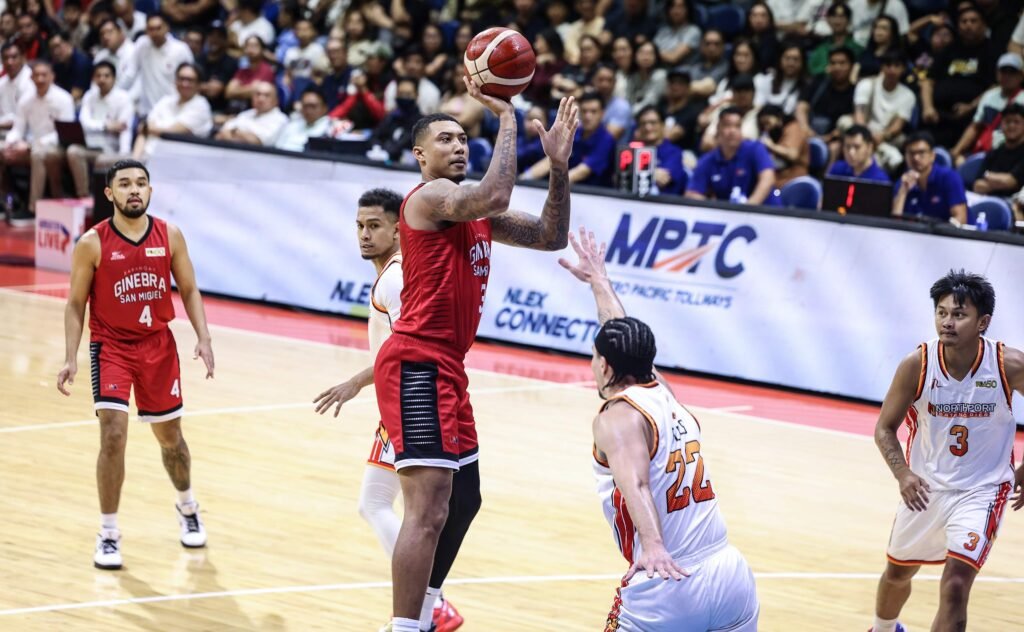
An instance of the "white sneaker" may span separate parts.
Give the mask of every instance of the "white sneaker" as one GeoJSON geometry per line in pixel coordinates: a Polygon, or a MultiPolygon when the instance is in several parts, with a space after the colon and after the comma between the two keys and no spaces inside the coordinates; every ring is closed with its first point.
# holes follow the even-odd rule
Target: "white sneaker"
{"type": "Polygon", "coordinates": [[[198,503],[194,504],[194,513],[187,515],[183,513],[180,506],[175,504],[181,531],[180,541],[182,545],[187,548],[201,548],[205,546],[207,542],[207,533],[200,517],[198,503]]]}
{"type": "Polygon", "coordinates": [[[99,569],[106,570],[118,570],[122,568],[123,562],[121,553],[120,542],[121,536],[119,530],[105,530],[97,535],[95,552],[94,557],[94,566],[99,569]]]}

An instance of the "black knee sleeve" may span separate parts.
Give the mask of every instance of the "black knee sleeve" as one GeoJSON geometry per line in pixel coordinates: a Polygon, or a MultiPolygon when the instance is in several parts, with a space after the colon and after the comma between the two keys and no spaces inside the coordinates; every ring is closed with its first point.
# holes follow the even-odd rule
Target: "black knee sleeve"
{"type": "Polygon", "coordinates": [[[453,477],[452,492],[450,497],[448,518],[440,535],[435,555],[429,587],[440,588],[447,576],[456,558],[464,538],[482,503],[478,462],[461,467],[453,477]]]}

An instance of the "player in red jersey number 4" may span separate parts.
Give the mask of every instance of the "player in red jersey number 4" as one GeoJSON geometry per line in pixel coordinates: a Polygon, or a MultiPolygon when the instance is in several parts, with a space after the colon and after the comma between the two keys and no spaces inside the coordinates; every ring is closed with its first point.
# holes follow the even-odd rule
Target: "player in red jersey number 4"
{"type": "Polygon", "coordinates": [[[205,547],[207,537],[190,484],[190,453],[181,431],[182,403],[179,360],[174,338],[167,325],[175,315],[170,293],[172,273],[188,315],[198,337],[194,355],[205,362],[208,378],[213,378],[214,360],[204,310],[183,236],[175,226],[146,214],[152,191],[146,166],[131,159],[115,163],[107,172],[105,194],[115,208],[114,216],[86,232],[74,248],[69,295],[65,311],[66,361],[58,376],[57,387],[65,396],[77,373],[77,352],[82,337],[86,303],[90,304],[90,352],[93,399],[101,430],[101,446],[97,464],[97,481],[101,513],[101,529],[97,537],[94,566],[107,570],[121,569],[122,559],[117,514],[124,473],[124,458],[127,434],[129,394],[134,386],[139,419],[149,424],[162,450],[163,463],[179,496],[176,507],[182,545],[189,548],[205,547]]]}

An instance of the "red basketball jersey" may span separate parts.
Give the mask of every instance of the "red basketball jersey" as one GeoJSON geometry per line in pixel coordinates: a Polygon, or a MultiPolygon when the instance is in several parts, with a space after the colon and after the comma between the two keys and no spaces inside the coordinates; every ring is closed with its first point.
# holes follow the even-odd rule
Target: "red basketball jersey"
{"type": "Polygon", "coordinates": [[[133,242],[119,232],[110,219],[94,226],[102,245],[100,262],[95,272],[90,293],[90,328],[92,340],[133,341],[165,329],[175,315],[171,297],[171,252],[166,222],[150,216],[148,229],[139,242],[133,242]]]}
{"type": "Polygon", "coordinates": [[[404,218],[404,206],[423,184],[423,182],[405,197],[400,212],[400,236],[402,245],[404,286],[401,294],[402,314],[392,329],[397,333],[429,339],[452,347],[463,355],[470,347],[475,337],[483,308],[483,301],[490,269],[491,227],[489,219],[455,223],[440,231],[426,231],[410,228],[404,218]]]}

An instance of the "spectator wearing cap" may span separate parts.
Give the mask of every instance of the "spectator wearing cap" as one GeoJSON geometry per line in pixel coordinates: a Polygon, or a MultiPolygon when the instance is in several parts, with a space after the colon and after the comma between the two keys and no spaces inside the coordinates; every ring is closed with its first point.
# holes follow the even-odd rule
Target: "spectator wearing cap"
{"type": "Polygon", "coordinates": [[[57,32],[52,34],[48,42],[55,75],[55,83],[72,94],[77,104],[90,86],[92,75],[92,63],[89,57],[72,45],[66,33],[62,32],[57,32]]]}
{"type": "Polygon", "coordinates": [[[774,189],[775,175],[771,155],[765,147],[758,141],[744,139],[741,133],[741,125],[745,114],[738,107],[727,107],[720,114],[716,135],[716,146],[701,156],[687,186],[686,197],[703,200],[708,199],[756,204],[763,204],[774,189]]]}
{"type": "Polygon", "coordinates": [[[971,115],[977,108],[981,96],[995,81],[994,73],[996,57],[986,36],[987,27],[980,11],[974,5],[968,4],[957,14],[957,29],[958,39],[939,55],[930,69],[927,77],[921,84],[922,122],[930,127],[938,144],[948,147],[955,145],[971,121],[971,115]]]}
{"type": "MultiPolygon", "coordinates": [[[[600,96],[595,93],[586,93],[577,101],[580,117],[580,125],[576,132],[572,152],[568,161],[569,171],[568,178],[571,183],[610,187],[613,183],[615,139],[602,123],[603,115],[603,102],[600,96]]],[[[545,178],[550,173],[550,160],[546,157],[523,171],[519,179],[526,180],[545,178]]]]}
{"type": "Polygon", "coordinates": [[[703,34],[697,58],[688,64],[684,64],[680,69],[688,73],[691,78],[691,89],[694,94],[700,97],[705,98],[714,93],[718,84],[726,75],[729,69],[729,61],[725,54],[725,40],[723,34],[715,29],[708,29],[703,34]]]}
{"type": "Polygon", "coordinates": [[[796,118],[807,128],[812,130],[827,142],[838,141],[842,133],[836,128],[842,117],[852,117],[854,109],[854,97],[855,87],[851,80],[854,61],[853,53],[849,48],[842,47],[832,50],[829,54],[829,61],[826,74],[815,78],[805,87],[800,96],[795,113],[796,118]]]}
{"type": "Polygon", "coordinates": [[[967,223],[967,209],[964,185],[958,173],[954,169],[935,164],[935,138],[927,131],[919,131],[909,137],[904,145],[907,169],[897,183],[892,212],[896,216],[918,216],[940,221],[954,220],[960,224],[967,223]]]}
{"type": "Polygon", "coordinates": [[[283,65],[293,79],[311,79],[314,67],[326,68],[329,64],[324,48],[316,39],[317,33],[311,21],[307,19],[299,19],[295,25],[295,31],[298,42],[298,46],[289,49],[285,56],[283,65]]]}
{"type": "Polygon", "coordinates": [[[177,69],[175,75],[175,93],[164,97],[156,103],[140,128],[133,150],[133,157],[141,161],[151,155],[160,135],[166,133],[192,135],[203,138],[209,135],[213,125],[212,113],[209,103],[199,92],[200,72],[194,63],[183,63],[177,69]]]}
{"type": "Polygon", "coordinates": [[[1024,187],[1024,105],[1015,102],[1007,106],[1001,114],[1001,130],[1005,139],[1000,146],[986,154],[982,167],[983,173],[973,185],[974,192],[979,194],[1009,197],[1024,187]]]}
{"type": "Polygon", "coordinates": [[[264,146],[273,146],[281,130],[288,122],[288,117],[279,109],[277,91],[273,84],[266,82],[258,82],[253,86],[252,108],[244,111],[225,122],[216,135],[217,140],[264,146]]]}
{"type": "Polygon", "coordinates": [[[37,91],[32,79],[32,71],[26,62],[24,55],[18,44],[14,42],[7,42],[0,47],[0,57],[2,57],[3,73],[0,77],[0,134],[5,134],[14,124],[18,103],[24,97],[37,91]]]}
{"type": "Polygon", "coordinates": [[[665,125],[663,117],[655,106],[647,106],[638,113],[636,118],[637,124],[635,139],[646,146],[656,148],[656,166],[654,177],[659,193],[664,194],[681,195],[685,190],[687,182],[687,176],[683,166],[683,158],[681,149],[665,137],[665,125]]]}
{"type": "Polygon", "coordinates": [[[849,48],[857,58],[863,51],[863,46],[854,41],[850,28],[852,18],[851,7],[840,0],[835,0],[826,11],[826,19],[831,29],[830,36],[811,51],[807,60],[807,67],[810,75],[819,75],[825,72],[830,52],[835,48],[844,47],[849,48]]]}
{"type": "Polygon", "coordinates": [[[903,156],[898,148],[902,143],[905,127],[910,120],[916,104],[916,97],[911,90],[900,82],[905,66],[902,54],[892,51],[883,56],[881,74],[875,77],[866,78],[859,81],[854,93],[854,122],[868,127],[872,132],[875,142],[878,160],[885,169],[893,170],[903,162],[903,156]]]}
{"type": "Polygon", "coordinates": [[[326,44],[325,50],[329,63],[329,70],[320,85],[320,89],[329,110],[335,107],[347,97],[347,89],[354,70],[349,64],[346,46],[344,42],[337,38],[329,38],[326,44]]]}
{"type": "Polygon", "coordinates": [[[793,116],[787,114],[779,105],[766,105],[759,109],[757,116],[759,130],[761,134],[759,140],[771,154],[776,177],[775,186],[780,187],[796,177],[808,175],[810,154],[809,133],[793,116]]]}
{"type": "Polygon", "coordinates": [[[753,78],[748,75],[738,75],[730,82],[731,99],[717,106],[709,112],[705,111],[699,119],[698,125],[706,123],[700,145],[701,152],[707,152],[719,144],[718,125],[721,114],[728,108],[740,114],[741,118],[741,137],[748,140],[755,140],[759,138],[760,134],[757,121],[757,109],[754,104],[755,94],[753,78]]]}
{"type": "Polygon", "coordinates": [[[275,33],[274,26],[262,15],[262,0],[239,0],[236,20],[229,22],[229,29],[234,38],[237,47],[243,47],[248,38],[254,36],[258,37],[267,48],[275,43],[275,33]]]}
{"type": "Polygon", "coordinates": [[[615,94],[616,72],[613,67],[605,63],[599,63],[596,68],[592,77],[592,83],[594,91],[603,101],[603,116],[602,123],[605,129],[617,140],[628,136],[632,133],[633,121],[632,109],[628,101],[624,98],[615,94]]]}
{"type": "Polygon", "coordinates": [[[273,68],[266,59],[264,53],[265,49],[262,41],[257,35],[251,35],[245,40],[243,50],[247,63],[243,68],[241,63],[225,89],[225,97],[232,102],[233,111],[238,112],[251,98],[255,83],[262,82],[274,83],[275,77],[273,68]],[[242,106],[238,107],[240,101],[242,106]]]}
{"type": "Polygon", "coordinates": [[[705,106],[704,102],[693,97],[690,91],[690,78],[688,74],[679,70],[670,70],[667,75],[667,86],[665,97],[660,106],[660,110],[664,119],[667,138],[682,149],[696,151],[699,139],[698,128],[698,119],[705,106]]]}
{"type": "Polygon", "coordinates": [[[866,126],[854,124],[843,132],[842,151],[843,158],[834,162],[828,172],[828,176],[848,177],[891,184],[890,178],[874,159],[875,147],[874,135],[866,126]]]}
{"type": "Polygon", "coordinates": [[[1003,140],[1003,134],[1000,128],[1000,119],[1007,106],[1012,103],[1024,104],[1024,61],[1017,53],[1005,53],[999,57],[997,65],[997,77],[999,85],[984,92],[979,100],[972,123],[966,128],[958,143],[949,151],[959,166],[968,155],[978,152],[987,152],[1000,145],[1003,140]]]}
{"type": "Polygon", "coordinates": [[[176,97],[176,71],[182,64],[195,62],[192,53],[188,46],[170,34],[166,20],[160,14],[147,17],[146,26],[146,34],[137,40],[134,58],[139,94],[138,114],[145,116],[151,111],[157,102],[166,97],[176,97]]]}
{"type": "Polygon", "coordinates": [[[107,61],[115,65],[117,78],[117,86],[125,90],[131,90],[135,82],[136,72],[136,67],[134,59],[135,49],[135,44],[117,24],[113,19],[106,19],[99,25],[99,36],[102,47],[95,55],[93,61],[97,63],[107,61]]]}
{"type": "Polygon", "coordinates": [[[327,116],[327,108],[323,95],[314,88],[308,88],[301,96],[299,100],[299,113],[293,114],[289,121],[280,132],[275,143],[275,148],[291,151],[300,152],[304,150],[309,138],[321,137],[327,135],[330,125],[330,120],[327,116]]]}
{"type": "Polygon", "coordinates": [[[200,86],[200,93],[209,101],[214,112],[223,112],[227,108],[226,87],[239,68],[237,59],[228,54],[228,31],[222,22],[217,21],[212,24],[207,34],[205,50],[196,60],[202,72],[202,82],[200,86]]]}
{"type": "Polygon", "coordinates": [[[93,68],[92,86],[83,96],[79,120],[85,134],[86,145],[72,144],[67,150],[67,162],[73,178],[77,197],[87,197],[90,192],[90,165],[99,170],[103,170],[118,161],[131,156],[132,126],[135,118],[133,102],[128,92],[116,86],[116,69],[110,61],[100,61],[93,68]]]}

